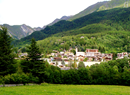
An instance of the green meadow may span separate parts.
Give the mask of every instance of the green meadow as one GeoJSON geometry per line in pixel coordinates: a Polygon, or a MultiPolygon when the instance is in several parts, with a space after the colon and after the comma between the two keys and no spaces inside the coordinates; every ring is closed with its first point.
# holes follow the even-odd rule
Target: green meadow
{"type": "Polygon", "coordinates": [[[0,87],[0,95],[130,95],[130,87],[128,86],[122,86],[106,85],[56,85],[51,84],[47,85],[34,85],[30,86],[28,85],[24,86],[8,87],[0,87]]]}

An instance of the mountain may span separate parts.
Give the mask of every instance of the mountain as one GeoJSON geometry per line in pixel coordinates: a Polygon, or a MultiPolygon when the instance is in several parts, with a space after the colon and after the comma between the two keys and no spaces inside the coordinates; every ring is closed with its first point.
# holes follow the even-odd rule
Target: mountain
{"type": "MultiPolygon", "coordinates": [[[[16,39],[20,39],[30,35],[35,31],[38,31],[43,30],[47,27],[46,26],[40,27],[31,28],[31,27],[24,24],[22,25],[13,25],[13,26],[6,24],[2,24],[4,25],[0,25],[0,26],[4,26],[7,27],[8,31],[8,33],[12,38],[16,39]]],[[[53,22],[48,25],[49,26],[50,26],[62,20],[67,20],[71,17],[73,16],[63,16],[62,18],[54,20],[53,22]]]]}
{"type": "Polygon", "coordinates": [[[76,19],[72,21],[70,21],[62,20],[58,22],[51,26],[47,26],[45,29],[40,31],[34,32],[30,35],[26,37],[21,39],[21,40],[14,42],[14,45],[18,46],[22,46],[24,44],[28,44],[26,43],[31,41],[30,40],[33,36],[37,41],[40,40],[45,39],[45,38],[54,36],[55,33],[56,37],[62,37],[66,36],[84,34],[88,34],[99,33],[107,31],[127,31],[129,34],[130,28],[130,12],[130,8],[116,8],[114,9],[106,10],[102,11],[94,12],[83,17],[76,19]]]}
{"type": "Polygon", "coordinates": [[[48,24],[48,26],[50,26],[62,20],[67,20],[71,18],[72,17],[74,16],[64,16],[59,19],[58,18],[53,21],[52,23],[48,24]]]}
{"type": "MultiPolygon", "coordinates": [[[[37,33],[37,34],[41,32],[41,31],[40,30],[44,31],[43,30],[47,28],[45,27],[49,28],[46,26],[52,26],[54,27],[53,25],[59,22],[60,23],[56,25],[62,26],[63,29],[58,30],[61,32],[62,32],[62,30],[64,31],[76,28],[75,25],[75,23],[73,23],[73,20],[77,20],[75,19],[80,18],[84,16],[85,16],[94,12],[98,12],[100,11],[107,10],[115,8],[121,8],[128,7],[130,6],[129,2],[130,3],[128,0],[113,0],[109,1],[99,2],[93,5],[92,5],[81,12],[73,16],[64,16],[59,19],[55,19],[53,22],[48,25],[41,28],[41,27],[32,28],[26,25],[17,25],[11,26],[6,24],[4,25],[8,28],[9,34],[9,35],[16,39],[20,39],[30,35],[31,34],[35,31],[40,31],[40,32],[37,33]],[[68,23],[73,26],[69,27],[69,29],[64,30],[65,27],[67,28],[68,26],[69,25],[63,27],[62,25],[58,25],[65,22],[66,23],[68,23]],[[66,22],[64,21],[60,21],[63,20],[67,20],[66,22]],[[68,21],[72,21],[72,23],[70,22],[68,21]]],[[[37,40],[38,40],[43,38],[48,35],[44,34],[42,35],[46,35],[43,37],[40,36],[37,40]]],[[[34,37],[31,35],[29,38],[34,37]]],[[[27,40],[28,38],[24,38],[27,40]]],[[[55,27],[55,28],[57,27],[58,29],[58,26],[55,27]]],[[[35,34],[35,33],[33,34],[34,36],[35,34]]],[[[57,30],[56,33],[58,32],[57,30]]],[[[50,34],[51,36],[51,33],[50,34]]]]}
{"type": "Polygon", "coordinates": [[[41,27],[37,27],[33,28],[35,31],[39,31],[45,29],[47,27],[45,26],[41,27]]]}
{"type": "Polygon", "coordinates": [[[62,20],[67,20],[73,16],[64,16],[59,19],[58,18],[54,20],[54,21],[49,24],[42,27],[38,27],[32,28],[36,31],[44,30],[46,27],[47,26],[51,26],[56,23],[62,20]]]}
{"type": "Polygon", "coordinates": [[[82,17],[91,13],[100,11],[105,10],[116,8],[125,8],[126,6],[126,8],[130,6],[129,2],[130,4],[130,1],[128,0],[113,0],[109,1],[99,2],[95,4],[90,6],[84,10],[70,18],[69,20],[72,20],[82,17]]]}
{"type": "Polygon", "coordinates": [[[0,26],[3,26],[7,27],[8,31],[8,33],[12,38],[16,39],[20,39],[30,35],[35,31],[41,31],[39,30],[44,29],[44,27],[42,28],[39,27],[35,28],[31,28],[31,27],[24,24],[22,25],[13,25],[13,26],[6,24],[4,24],[0,26]]]}

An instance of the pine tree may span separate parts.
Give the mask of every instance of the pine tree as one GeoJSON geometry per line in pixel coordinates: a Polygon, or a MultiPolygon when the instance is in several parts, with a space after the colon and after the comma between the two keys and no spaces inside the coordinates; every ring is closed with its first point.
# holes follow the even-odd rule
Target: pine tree
{"type": "Polygon", "coordinates": [[[32,75],[39,78],[40,82],[42,82],[44,77],[45,64],[46,63],[41,60],[39,60],[41,57],[41,53],[37,45],[36,46],[36,42],[34,38],[33,39],[32,37],[30,46],[28,46],[28,51],[27,49],[28,56],[27,60],[29,61],[26,61],[30,64],[26,64],[26,63],[22,66],[24,67],[23,70],[25,67],[30,71],[28,72],[33,74],[32,75]]]}
{"type": "Polygon", "coordinates": [[[40,59],[38,58],[41,58],[41,52],[39,50],[38,45],[37,47],[36,42],[34,38],[32,38],[31,41],[31,45],[27,47],[29,49],[27,51],[28,55],[28,59],[32,61],[36,61],[40,59]]]}
{"type": "Polygon", "coordinates": [[[5,75],[10,74],[14,72],[15,72],[14,65],[14,54],[13,56],[12,52],[13,48],[12,50],[13,46],[11,44],[12,39],[11,38],[8,34],[7,32],[7,28],[3,27],[1,27],[0,32],[0,75],[5,75]]]}

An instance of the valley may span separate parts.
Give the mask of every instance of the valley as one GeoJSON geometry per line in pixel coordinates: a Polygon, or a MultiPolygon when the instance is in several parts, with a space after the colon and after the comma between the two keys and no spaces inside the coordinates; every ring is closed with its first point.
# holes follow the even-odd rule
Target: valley
{"type": "MultiPolygon", "coordinates": [[[[26,24],[18,25],[1,24],[0,27],[0,90],[0,94],[7,94],[11,95],[18,94],[24,95],[25,94],[65,94],[87,94],[91,95],[96,94],[102,95],[113,94],[118,95],[120,94],[125,95],[129,95],[130,77],[130,6],[130,0],[111,0],[107,1],[99,2],[90,6],[78,13],[74,15],[70,16],[63,16],[54,20],[49,24],[45,25],[42,27],[35,27],[33,28],[26,24]],[[12,85],[17,87],[3,87],[6,86],[10,86],[11,83],[12,85]]],[[[40,13],[44,13],[44,11],[33,10],[34,15],[36,14],[40,19],[40,13]]],[[[35,24],[34,19],[38,19],[39,18],[34,18],[30,21],[35,24]]],[[[48,16],[47,20],[56,13],[51,12],[54,14],[48,16]]],[[[38,22],[42,24],[42,18],[38,22]]],[[[60,12],[64,12],[62,9],[60,12]]],[[[41,5],[38,7],[41,8],[41,5]]]]}

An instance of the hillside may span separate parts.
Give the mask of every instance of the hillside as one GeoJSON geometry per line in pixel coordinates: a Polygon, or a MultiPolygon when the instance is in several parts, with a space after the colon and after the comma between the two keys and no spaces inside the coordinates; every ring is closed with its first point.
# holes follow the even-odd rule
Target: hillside
{"type": "Polygon", "coordinates": [[[79,51],[83,51],[84,52],[87,48],[94,49],[94,48],[99,49],[100,52],[111,53],[116,52],[114,53],[121,52],[130,52],[130,33],[129,31],[125,31],[117,30],[109,26],[101,24],[92,24],[94,25],[89,25],[80,29],[79,29],[75,31],[69,31],[57,34],[54,35],[43,40],[41,40],[37,42],[40,49],[43,53],[49,53],[53,52],[53,50],[63,51],[64,50],[69,50],[69,48],[71,48],[75,49],[77,46],[79,51]],[[63,34],[65,36],[63,37],[58,35],[63,34]],[[81,32],[81,34],[77,33],[80,32],[81,32]],[[91,28],[94,27],[96,28],[91,28]]]}
{"type": "MultiPolygon", "coordinates": [[[[37,40],[41,40],[50,36],[54,35],[54,34],[67,31],[81,28],[87,25],[89,25],[97,23],[101,23],[111,27],[115,29],[116,30],[121,30],[130,31],[129,22],[130,24],[130,8],[119,8],[121,9],[117,8],[119,9],[114,9],[102,11],[96,12],[90,14],[75,20],[71,21],[66,21],[64,20],[60,21],[57,23],[51,26],[47,26],[44,30],[34,32],[30,35],[26,37],[21,39],[21,40],[15,42],[15,45],[19,44],[19,42],[21,43],[26,42],[24,43],[31,41],[29,40],[33,37],[37,40]]],[[[75,34],[82,34],[79,32],[77,33],[75,34]]],[[[65,35],[62,35],[63,33],[61,35],[63,36],[65,35]]]]}
{"type": "Polygon", "coordinates": [[[95,4],[90,6],[79,13],[70,18],[69,20],[73,20],[84,16],[94,12],[102,11],[103,10],[107,10],[115,8],[126,8],[130,6],[130,3],[129,5],[130,1],[128,0],[113,0],[109,1],[99,2],[95,4]]]}
{"type": "Polygon", "coordinates": [[[51,26],[48,26],[43,30],[32,33],[31,35],[20,40],[18,40],[20,41],[14,44],[17,46],[22,47],[29,42],[29,38],[30,40],[33,36],[36,40],[40,40],[42,41],[38,41],[39,45],[40,48],[42,52],[48,53],[52,51],[54,49],[58,50],[69,49],[69,47],[71,47],[75,48],[75,46],[78,46],[80,51],[81,50],[84,51],[86,47],[87,48],[101,48],[106,50],[104,52],[110,53],[111,52],[119,52],[126,51],[130,52],[130,26],[129,28],[130,22],[130,8],[116,8],[118,9],[114,9],[96,12],[93,13],[85,16],[81,18],[71,21],[60,21],[57,23],[51,26]],[[84,36],[85,40],[81,40],[80,37],[83,36],[84,36]],[[96,39],[91,39],[91,38],[95,38],[96,39]],[[49,47],[49,51],[48,49],[49,47]]]}
{"type": "Polygon", "coordinates": [[[100,6],[104,5],[104,4],[108,2],[106,1],[102,2],[99,2],[95,4],[90,6],[84,10],[70,18],[69,20],[73,20],[84,16],[97,11],[98,10],[100,6]]]}

